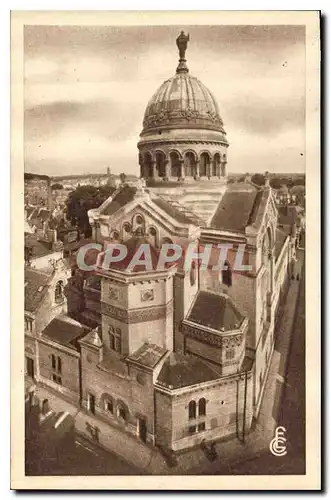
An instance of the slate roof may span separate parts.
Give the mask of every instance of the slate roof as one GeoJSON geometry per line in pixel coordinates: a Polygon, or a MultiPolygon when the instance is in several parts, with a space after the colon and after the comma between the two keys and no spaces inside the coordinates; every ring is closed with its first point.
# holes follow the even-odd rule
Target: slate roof
{"type": "Polygon", "coordinates": [[[125,185],[118,190],[118,191],[114,193],[112,200],[108,205],[106,204],[102,209],[101,207],[100,213],[104,215],[110,215],[114,213],[122,207],[129,203],[133,200],[137,190],[134,186],[125,185]]]}
{"type": "Polygon", "coordinates": [[[209,366],[202,360],[191,355],[186,355],[178,353],[171,353],[164,363],[157,380],[157,383],[168,388],[173,389],[189,386],[220,378],[220,374],[216,370],[209,366]]]}
{"type": "Polygon", "coordinates": [[[58,316],[51,321],[42,332],[42,336],[51,340],[66,347],[72,348],[78,351],[79,349],[78,341],[81,337],[85,336],[90,329],[69,317],[70,316],[62,315],[58,316]]]}
{"type": "Polygon", "coordinates": [[[276,261],[282,249],[286,239],[288,235],[286,232],[278,228],[276,230],[275,253],[275,255],[276,261]]]}
{"type": "Polygon", "coordinates": [[[52,279],[52,274],[26,267],[24,276],[25,280],[24,284],[25,298],[25,310],[31,312],[35,312],[42,301],[48,289],[48,285],[49,285],[52,279]]]}
{"type": "Polygon", "coordinates": [[[211,221],[210,226],[212,228],[231,231],[244,232],[246,227],[254,222],[261,200],[263,191],[256,189],[252,186],[248,184],[246,188],[227,188],[211,221]]]}
{"type": "Polygon", "coordinates": [[[138,350],[133,353],[127,358],[129,361],[133,361],[149,368],[154,368],[167,351],[166,349],[155,344],[144,343],[138,350]]]}
{"type": "Polygon", "coordinates": [[[231,300],[228,296],[205,291],[199,291],[196,297],[187,319],[197,324],[212,328],[222,332],[238,329],[244,318],[236,308],[231,300]]]}

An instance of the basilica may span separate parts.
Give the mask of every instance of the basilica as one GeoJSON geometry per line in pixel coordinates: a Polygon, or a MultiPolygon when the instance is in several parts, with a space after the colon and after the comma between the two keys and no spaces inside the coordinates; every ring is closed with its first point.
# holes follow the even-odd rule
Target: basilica
{"type": "Polygon", "coordinates": [[[26,354],[28,375],[68,399],[84,412],[85,426],[81,431],[111,450],[107,426],[129,433],[141,441],[173,452],[225,437],[242,438],[258,417],[274,345],[275,315],[295,257],[295,229],[291,227],[285,230],[278,227],[278,212],[266,172],[265,186],[259,187],[249,181],[227,184],[228,140],[216,100],[200,80],[190,74],[186,58],[189,37],[182,32],[177,39],[179,59],[175,74],[160,86],[147,104],[138,145],[138,159],[141,181],[123,184],[98,208],[88,212],[94,242],[105,248],[110,241],[127,246],[127,257],[106,269],[101,266],[92,272],[82,272],[74,265],[60,299],[65,305],[60,314],[51,316],[48,323],[37,321],[40,311],[47,311],[59,297],[56,278],[43,277],[41,270],[35,270],[46,289],[35,292],[47,296],[46,304],[41,299],[29,315],[29,329],[26,333],[26,354]],[[195,257],[189,269],[175,263],[160,269],[157,263],[163,243],[177,244],[184,248],[194,245],[195,257]],[[213,265],[200,266],[208,248],[228,247],[226,271],[215,269],[213,265]],[[128,269],[128,260],[142,243],[150,244],[153,265],[147,270],[143,265],[128,269]],[[244,266],[238,270],[235,262],[240,249],[244,266]]]}

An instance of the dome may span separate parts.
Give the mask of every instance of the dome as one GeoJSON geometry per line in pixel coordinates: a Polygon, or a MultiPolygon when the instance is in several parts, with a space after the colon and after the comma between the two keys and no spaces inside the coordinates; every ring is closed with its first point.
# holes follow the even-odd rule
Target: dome
{"type": "Polygon", "coordinates": [[[160,180],[163,187],[167,185],[163,181],[171,183],[184,182],[194,182],[200,179],[223,183],[226,174],[227,154],[228,143],[216,100],[206,86],[197,78],[189,74],[189,70],[186,64],[185,54],[190,36],[181,32],[176,41],[179,52],[179,62],[175,75],[163,82],[147,104],[143,122],[143,128],[137,145],[139,153],[140,177],[146,180],[148,186],[155,186],[160,180]]]}
{"type": "Polygon", "coordinates": [[[204,84],[197,78],[189,74],[187,69],[185,71],[177,69],[177,74],[163,83],[155,93],[149,102],[146,109],[144,117],[142,135],[155,129],[170,128],[199,128],[218,131],[225,134],[217,103],[214,97],[204,84]]]}

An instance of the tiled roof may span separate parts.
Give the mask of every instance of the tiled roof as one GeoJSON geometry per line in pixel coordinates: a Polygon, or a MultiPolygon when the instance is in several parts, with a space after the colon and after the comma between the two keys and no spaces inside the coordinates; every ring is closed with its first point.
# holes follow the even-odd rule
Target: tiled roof
{"type": "Polygon", "coordinates": [[[159,361],[165,354],[167,351],[166,349],[155,344],[145,343],[136,351],[130,355],[127,359],[151,368],[154,368],[159,361]]]}
{"type": "Polygon", "coordinates": [[[276,261],[282,249],[288,234],[282,230],[278,228],[276,230],[275,253],[276,261]]]}
{"type": "Polygon", "coordinates": [[[199,291],[196,297],[192,308],[187,319],[197,324],[212,328],[221,332],[233,330],[238,328],[242,322],[243,318],[228,296],[205,291],[199,291]]]}
{"type": "Polygon", "coordinates": [[[166,200],[161,197],[156,197],[151,200],[156,204],[156,205],[173,218],[179,222],[183,223],[188,224],[200,225],[203,221],[202,221],[194,214],[183,206],[178,203],[172,202],[166,200]]]}
{"type": "Polygon", "coordinates": [[[25,270],[25,288],[24,286],[25,294],[25,310],[31,312],[35,312],[38,307],[41,303],[48,289],[48,286],[52,278],[52,274],[26,267],[25,270]]]}
{"type": "Polygon", "coordinates": [[[105,204],[103,208],[101,208],[101,213],[105,215],[110,215],[114,213],[121,208],[133,200],[137,190],[137,188],[129,185],[125,185],[118,190],[118,191],[113,194],[112,200],[109,204],[105,204]]]}
{"type": "Polygon", "coordinates": [[[262,191],[257,190],[248,184],[246,189],[242,188],[242,190],[230,188],[225,192],[211,221],[210,226],[212,228],[223,230],[244,232],[247,225],[251,224],[254,220],[260,203],[262,191]]]}
{"type": "Polygon", "coordinates": [[[193,385],[220,378],[220,374],[216,370],[209,366],[202,360],[191,355],[185,355],[178,353],[171,353],[169,357],[164,363],[157,380],[158,384],[162,385],[171,389],[175,389],[193,385]]]}
{"type": "Polygon", "coordinates": [[[60,315],[53,319],[46,327],[42,332],[42,336],[62,345],[68,347],[78,350],[78,340],[83,336],[87,334],[90,329],[69,317],[65,315],[60,315]]]}

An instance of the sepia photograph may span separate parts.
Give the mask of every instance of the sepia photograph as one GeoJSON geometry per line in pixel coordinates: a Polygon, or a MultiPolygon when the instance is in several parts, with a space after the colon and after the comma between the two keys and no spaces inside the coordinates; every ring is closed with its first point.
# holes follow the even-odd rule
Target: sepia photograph
{"type": "Polygon", "coordinates": [[[12,480],[14,488],[87,488],[111,488],[140,489],[145,488],[196,489],[234,489],[257,475],[261,484],[246,489],[315,489],[319,488],[320,363],[319,276],[308,270],[309,256],[319,254],[319,13],[218,12],[210,13],[96,13],[17,12],[12,15],[12,202],[17,210],[15,265],[11,277],[16,282],[12,342],[12,392],[19,417],[12,414],[12,480]]]}

